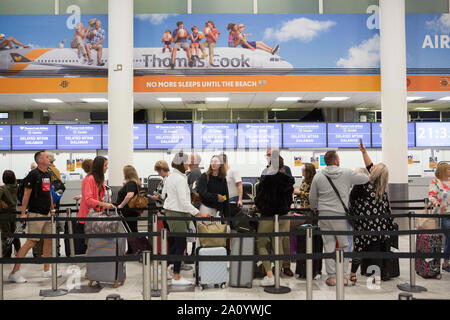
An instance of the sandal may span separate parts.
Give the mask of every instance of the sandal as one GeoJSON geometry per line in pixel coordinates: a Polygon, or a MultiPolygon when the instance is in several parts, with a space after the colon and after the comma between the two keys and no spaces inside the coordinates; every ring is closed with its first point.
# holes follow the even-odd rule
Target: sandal
{"type": "Polygon", "coordinates": [[[336,285],[336,283],[334,278],[329,278],[326,280],[326,284],[331,287],[337,286],[336,285]]]}
{"type": "Polygon", "coordinates": [[[355,286],[357,281],[357,277],[356,274],[354,274],[350,276],[350,281],[352,282],[352,286],[355,286]]]}

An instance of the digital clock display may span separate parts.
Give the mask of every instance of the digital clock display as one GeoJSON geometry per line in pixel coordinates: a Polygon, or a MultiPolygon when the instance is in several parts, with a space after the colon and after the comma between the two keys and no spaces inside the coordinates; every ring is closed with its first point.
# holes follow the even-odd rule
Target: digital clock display
{"type": "Polygon", "coordinates": [[[430,123],[416,122],[416,147],[450,147],[450,122],[436,122],[430,123]]]}

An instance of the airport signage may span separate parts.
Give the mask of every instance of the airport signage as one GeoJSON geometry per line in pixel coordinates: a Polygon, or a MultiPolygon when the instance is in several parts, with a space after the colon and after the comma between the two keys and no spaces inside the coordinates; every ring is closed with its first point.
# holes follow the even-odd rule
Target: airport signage
{"type": "Polygon", "coordinates": [[[281,123],[238,123],[238,148],[243,149],[263,149],[268,147],[272,147],[281,148],[281,142],[282,130],[281,123]]]}
{"type": "MultiPolygon", "coordinates": [[[[380,122],[376,122],[378,123],[372,123],[372,147],[375,148],[381,148],[382,146],[382,126],[380,122]]],[[[407,124],[408,147],[415,147],[415,127],[413,122],[407,124]]]]}
{"type": "Polygon", "coordinates": [[[192,124],[148,124],[148,149],[191,149],[192,145],[191,133],[192,131],[192,124]]]}
{"type": "Polygon", "coordinates": [[[450,147],[450,122],[434,122],[430,123],[420,122],[416,122],[416,147],[450,147]]]}
{"type": "Polygon", "coordinates": [[[363,144],[370,147],[371,143],[370,135],[371,135],[370,123],[328,123],[328,147],[333,148],[357,148],[360,143],[360,139],[362,139],[363,144]]]}
{"type": "MultiPolygon", "coordinates": [[[[134,124],[133,127],[133,148],[136,149],[146,149],[147,147],[147,140],[146,124],[134,124]]],[[[103,128],[103,149],[108,149],[109,138],[108,133],[108,125],[104,123],[103,128]]]]}
{"type": "Polygon", "coordinates": [[[195,123],[193,127],[193,140],[195,149],[236,149],[237,125],[233,123],[223,124],[218,124],[214,123],[208,124],[199,124],[195,123]]]}
{"type": "Polygon", "coordinates": [[[82,124],[80,125],[58,125],[58,132],[57,137],[58,145],[58,149],[64,150],[77,149],[101,149],[101,124],[82,124]]]}
{"type": "Polygon", "coordinates": [[[44,150],[48,149],[52,150],[56,149],[56,125],[12,125],[12,150],[44,150]]]}
{"type": "Polygon", "coordinates": [[[327,132],[326,123],[283,123],[283,148],[325,148],[327,145],[327,132]]]}
{"type": "Polygon", "coordinates": [[[10,125],[0,125],[0,150],[11,150],[11,129],[10,125]]]}

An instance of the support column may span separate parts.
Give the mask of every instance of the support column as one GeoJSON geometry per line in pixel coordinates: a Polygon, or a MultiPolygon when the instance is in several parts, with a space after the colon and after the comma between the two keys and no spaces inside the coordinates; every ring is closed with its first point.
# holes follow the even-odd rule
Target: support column
{"type": "Polygon", "coordinates": [[[109,45],[108,52],[108,120],[109,146],[108,152],[109,168],[108,173],[109,179],[109,185],[115,187],[122,186],[123,178],[123,166],[133,164],[133,0],[108,0],[108,32],[107,36],[109,45]]]}
{"type": "MultiPolygon", "coordinates": [[[[381,79],[381,99],[382,121],[382,162],[386,164],[389,170],[389,194],[391,200],[408,200],[408,174],[407,151],[407,122],[408,118],[407,107],[406,68],[405,10],[405,0],[380,0],[380,57],[381,79]]],[[[400,221],[401,228],[406,227],[406,221],[400,221]]]]}

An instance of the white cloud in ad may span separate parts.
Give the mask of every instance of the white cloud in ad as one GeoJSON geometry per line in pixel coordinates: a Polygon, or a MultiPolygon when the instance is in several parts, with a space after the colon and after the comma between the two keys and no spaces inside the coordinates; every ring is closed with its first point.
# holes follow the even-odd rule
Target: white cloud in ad
{"type": "Polygon", "coordinates": [[[166,14],[139,14],[137,15],[136,15],[139,20],[143,21],[147,21],[154,25],[158,25],[163,23],[165,20],[171,16],[175,16],[176,15],[166,14]]]}
{"type": "Polygon", "coordinates": [[[380,38],[379,34],[375,34],[371,39],[365,40],[357,46],[351,47],[348,51],[348,56],[345,58],[340,58],[337,63],[337,67],[348,68],[374,68],[379,67],[380,55],[380,38]]]}
{"type": "Polygon", "coordinates": [[[269,28],[265,29],[264,38],[269,39],[275,38],[280,42],[287,42],[293,40],[299,40],[303,42],[309,42],[316,38],[321,32],[325,32],[337,23],[333,21],[323,21],[313,20],[305,18],[297,18],[284,23],[280,29],[269,28]]]}
{"type": "Polygon", "coordinates": [[[426,22],[427,27],[433,31],[438,32],[445,34],[446,34],[450,33],[450,14],[442,14],[439,18],[435,18],[434,20],[426,22]]]}

